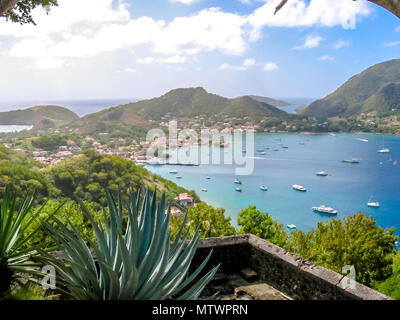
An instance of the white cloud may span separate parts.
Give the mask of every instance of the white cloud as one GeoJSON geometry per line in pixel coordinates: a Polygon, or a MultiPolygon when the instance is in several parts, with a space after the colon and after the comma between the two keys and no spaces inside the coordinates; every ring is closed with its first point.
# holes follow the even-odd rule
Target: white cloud
{"type": "Polygon", "coordinates": [[[392,41],[394,42],[389,42],[383,43],[383,46],[390,47],[392,47],[400,45],[400,41],[392,41]]]}
{"type": "Polygon", "coordinates": [[[253,29],[251,39],[256,40],[260,38],[262,28],[267,27],[309,27],[315,25],[330,27],[341,25],[345,28],[355,28],[356,18],[370,15],[370,6],[366,0],[351,1],[347,0],[312,0],[308,1],[300,0],[294,0],[288,1],[284,7],[274,16],[275,8],[282,0],[272,0],[269,1],[249,16],[249,22],[253,29]]]}
{"type": "Polygon", "coordinates": [[[400,26],[399,26],[395,28],[396,33],[397,32],[400,32],[400,26]]]}
{"type": "Polygon", "coordinates": [[[189,4],[191,4],[198,1],[199,0],[170,0],[170,2],[176,3],[176,2],[188,5],[189,4]]]}
{"type": "MultiPolygon", "coordinates": [[[[59,6],[52,9],[50,14],[46,15],[42,9],[35,9],[33,15],[38,25],[21,25],[0,20],[0,36],[11,37],[12,43],[8,52],[8,56],[28,59],[27,63],[39,62],[35,65],[42,65],[39,59],[58,61],[76,58],[88,58],[101,54],[123,49],[133,50],[137,46],[147,46],[153,54],[165,55],[165,58],[155,58],[158,63],[182,63],[186,60],[185,56],[214,51],[229,55],[243,55],[246,51],[249,41],[256,40],[260,35],[263,27],[290,27],[320,25],[325,26],[335,26],[343,23],[351,16],[367,16],[370,10],[365,0],[354,1],[344,0],[333,1],[329,0],[290,0],[278,14],[273,15],[276,6],[281,0],[270,0],[248,16],[224,12],[219,8],[208,8],[189,16],[177,17],[168,22],[144,16],[133,18],[127,9],[128,5],[126,0],[59,0],[59,6]]],[[[305,49],[319,45],[312,41],[305,44],[305,49]]],[[[189,4],[195,0],[174,0],[189,4]]],[[[65,66],[61,62],[52,65],[65,66]]]]}
{"type": "MultiPolygon", "coordinates": [[[[37,28],[29,25],[22,26],[1,21],[0,36],[12,36],[17,39],[22,38],[10,48],[9,55],[13,57],[28,58],[52,57],[58,59],[93,57],[99,54],[126,48],[132,48],[138,45],[148,45],[153,52],[171,56],[194,55],[204,51],[219,51],[225,54],[234,55],[241,55],[246,49],[245,32],[243,28],[247,22],[246,18],[235,14],[221,12],[221,8],[211,8],[203,10],[192,16],[175,18],[169,24],[161,20],[157,21],[149,17],[132,18],[121,0],[116,7],[111,6],[113,0],[59,0],[59,6],[47,16],[36,10],[33,17],[40,22],[37,28]],[[83,10],[89,12],[88,17],[82,14],[83,10]]],[[[165,58],[165,63],[182,63],[185,58],[165,58]]]]}
{"type": "Polygon", "coordinates": [[[155,60],[155,58],[153,57],[148,57],[144,58],[138,58],[136,61],[136,63],[141,64],[150,64],[154,62],[155,60]]]}
{"type": "Polygon", "coordinates": [[[324,40],[324,38],[320,36],[310,35],[309,34],[306,38],[304,43],[300,46],[295,47],[295,49],[301,50],[302,49],[310,49],[318,47],[320,44],[320,42],[324,40]]]}
{"type": "Polygon", "coordinates": [[[279,68],[277,64],[273,62],[268,62],[264,64],[264,71],[271,71],[278,70],[279,68]]]}
{"type": "Polygon", "coordinates": [[[219,69],[222,70],[226,70],[241,71],[245,71],[252,67],[256,65],[256,61],[253,59],[247,59],[241,64],[243,65],[233,65],[226,63],[220,65],[219,69]]]}
{"type": "Polygon", "coordinates": [[[125,67],[124,72],[130,73],[134,73],[138,71],[137,70],[133,68],[126,68],[125,67]]]}
{"type": "Polygon", "coordinates": [[[349,46],[350,45],[350,41],[339,40],[339,41],[335,43],[332,47],[335,49],[339,49],[343,47],[349,46]]]}
{"type": "Polygon", "coordinates": [[[49,56],[50,57],[41,57],[38,59],[37,60],[35,66],[38,69],[56,69],[62,67],[65,63],[65,61],[61,59],[54,58],[49,56]]]}
{"type": "Polygon", "coordinates": [[[320,60],[325,61],[331,61],[335,60],[335,57],[330,56],[326,55],[322,56],[318,59],[320,60]]]}
{"type": "Polygon", "coordinates": [[[201,11],[197,14],[193,16],[176,18],[169,24],[165,26],[154,40],[154,51],[166,54],[196,54],[201,51],[208,51],[217,50],[227,54],[238,55],[242,54],[246,49],[246,42],[244,38],[245,32],[243,29],[247,22],[247,18],[234,14],[222,12],[220,8],[210,8],[201,11]]]}
{"type": "Polygon", "coordinates": [[[187,58],[185,56],[181,56],[177,55],[178,56],[164,57],[156,57],[158,58],[152,57],[140,58],[135,61],[139,64],[147,64],[158,63],[177,64],[186,62],[187,58]]]}

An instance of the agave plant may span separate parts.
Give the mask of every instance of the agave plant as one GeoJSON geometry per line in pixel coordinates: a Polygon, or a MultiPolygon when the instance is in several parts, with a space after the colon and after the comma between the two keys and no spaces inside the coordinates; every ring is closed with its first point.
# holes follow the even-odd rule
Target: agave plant
{"type": "Polygon", "coordinates": [[[14,280],[16,280],[16,274],[32,273],[36,273],[33,267],[38,265],[30,260],[37,254],[36,250],[26,246],[27,241],[40,229],[38,228],[29,235],[25,235],[27,230],[41,212],[41,208],[34,213],[31,212],[33,203],[35,198],[33,194],[25,197],[19,209],[16,209],[16,197],[7,189],[1,201],[0,208],[0,298],[4,297],[9,291],[14,280]]]}
{"type": "Polygon", "coordinates": [[[161,202],[157,201],[156,191],[151,197],[151,193],[148,189],[142,198],[139,192],[132,192],[126,209],[123,208],[120,197],[116,202],[110,192],[106,191],[108,214],[103,208],[103,221],[95,220],[82,201],[79,201],[85,215],[91,223],[96,237],[96,243],[89,240],[85,241],[70,221],[69,228],[61,223],[57,218],[53,217],[55,225],[44,222],[44,226],[63,254],[64,258],[59,259],[43,251],[41,259],[44,263],[55,266],[57,274],[57,287],[72,299],[95,300],[133,300],[196,299],[218,270],[217,266],[200,278],[199,275],[211,256],[211,252],[202,264],[188,277],[188,272],[199,241],[199,229],[188,243],[188,231],[181,242],[180,240],[188,217],[186,217],[176,239],[171,243],[168,231],[170,216],[170,205],[166,208],[166,196],[162,196],[161,202]]]}

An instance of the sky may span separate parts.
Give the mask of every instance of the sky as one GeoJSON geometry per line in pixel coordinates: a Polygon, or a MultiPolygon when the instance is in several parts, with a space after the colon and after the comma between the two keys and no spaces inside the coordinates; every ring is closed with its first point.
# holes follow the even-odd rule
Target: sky
{"type": "Polygon", "coordinates": [[[209,92],[231,97],[252,94],[277,98],[293,97],[322,98],[336,89],[352,76],[377,63],[400,57],[400,21],[395,15],[365,0],[291,0],[274,16],[274,9],[281,0],[59,0],[59,7],[52,9],[48,15],[40,7],[32,13],[37,25],[20,25],[0,19],[0,102],[39,100],[108,99],[150,98],[159,96],[174,88],[203,86],[209,92]]]}

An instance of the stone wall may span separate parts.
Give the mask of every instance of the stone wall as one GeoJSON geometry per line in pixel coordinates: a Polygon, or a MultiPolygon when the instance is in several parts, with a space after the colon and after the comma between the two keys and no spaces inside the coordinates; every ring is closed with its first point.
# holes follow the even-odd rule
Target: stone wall
{"type": "Polygon", "coordinates": [[[258,275],[260,279],[293,299],[308,300],[354,299],[361,300],[390,300],[390,298],[368,287],[356,282],[351,287],[347,278],[342,275],[312,263],[271,243],[249,234],[231,237],[201,239],[193,261],[193,266],[199,265],[213,249],[213,253],[207,267],[207,271],[220,263],[220,272],[226,274],[235,274],[246,268],[254,270],[258,275]]]}

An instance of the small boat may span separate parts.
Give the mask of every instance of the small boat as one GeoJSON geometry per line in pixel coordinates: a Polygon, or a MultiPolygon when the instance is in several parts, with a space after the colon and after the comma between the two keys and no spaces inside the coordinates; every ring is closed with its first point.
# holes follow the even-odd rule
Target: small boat
{"type": "Polygon", "coordinates": [[[303,186],[296,184],[295,183],[292,187],[293,189],[298,191],[305,192],[308,190],[303,186]]]}
{"type": "Polygon", "coordinates": [[[266,155],[266,152],[264,151],[259,153],[261,154],[259,155],[266,155]]]}
{"type": "Polygon", "coordinates": [[[242,192],[242,189],[238,187],[239,188],[235,188],[235,191],[240,192],[242,192]]]}
{"type": "Polygon", "coordinates": [[[360,163],[360,161],[358,159],[354,158],[353,158],[349,160],[342,160],[342,162],[347,163],[360,163]]]}
{"type": "Polygon", "coordinates": [[[169,173],[172,174],[177,174],[177,170],[170,170],[169,173]]]}
{"type": "Polygon", "coordinates": [[[208,176],[205,178],[208,179],[208,180],[212,178],[208,176]]]}
{"type": "Polygon", "coordinates": [[[389,148],[385,148],[384,143],[384,139],[383,137],[382,147],[379,151],[378,149],[378,153],[390,153],[390,149],[389,148]]]}
{"type": "Polygon", "coordinates": [[[335,215],[339,212],[338,211],[330,207],[324,206],[326,205],[322,205],[318,207],[312,207],[312,210],[316,212],[325,213],[335,215]]]}
{"type": "Polygon", "coordinates": [[[314,173],[318,176],[328,176],[328,173],[325,171],[321,171],[314,173]]]}
{"type": "Polygon", "coordinates": [[[263,185],[259,188],[263,191],[268,191],[268,187],[267,187],[263,185]]]}
{"type": "Polygon", "coordinates": [[[288,146],[281,146],[283,147],[281,148],[288,149],[288,146]]]}
{"type": "Polygon", "coordinates": [[[372,201],[372,197],[373,199],[372,195],[368,201],[367,206],[370,207],[378,208],[380,207],[380,203],[376,201],[372,201]]]}
{"type": "Polygon", "coordinates": [[[176,179],[182,179],[182,176],[176,176],[176,179]]]}
{"type": "Polygon", "coordinates": [[[260,152],[264,152],[264,149],[257,149],[256,151],[260,153],[260,152]]]}
{"type": "Polygon", "coordinates": [[[296,225],[292,224],[288,224],[287,227],[289,229],[296,229],[297,228],[296,225]]]}
{"type": "Polygon", "coordinates": [[[207,192],[209,190],[205,189],[201,189],[202,192],[207,192]]]}
{"type": "Polygon", "coordinates": [[[240,180],[236,179],[234,181],[235,184],[242,184],[242,182],[240,180]]]}
{"type": "Polygon", "coordinates": [[[368,207],[373,207],[377,208],[381,206],[380,205],[379,202],[369,202],[367,203],[368,207]]]}
{"type": "Polygon", "coordinates": [[[305,145],[305,143],[303,142],[298,143],[301,145],[305,145]]]}
{"type": "Polygon", "coordinates": [[[276,148],[271,151],[278,151],[280,150],[276,148]]]}

